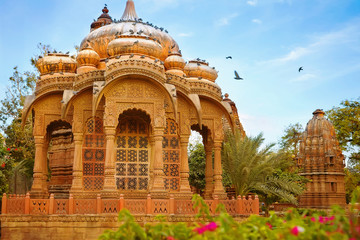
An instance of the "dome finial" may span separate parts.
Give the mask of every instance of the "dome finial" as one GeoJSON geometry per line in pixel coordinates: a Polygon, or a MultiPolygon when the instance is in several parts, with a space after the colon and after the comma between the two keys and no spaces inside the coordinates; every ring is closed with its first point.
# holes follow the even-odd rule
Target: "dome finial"
{"type": "Polygon", "coordinates": [[[135,6],[133,0],[128,0],[126,4],[126,7],[123,14],[121,18],[121,20],[126,21],[137,21],[139,19],[137,15],[135,10],[135,6]]]}

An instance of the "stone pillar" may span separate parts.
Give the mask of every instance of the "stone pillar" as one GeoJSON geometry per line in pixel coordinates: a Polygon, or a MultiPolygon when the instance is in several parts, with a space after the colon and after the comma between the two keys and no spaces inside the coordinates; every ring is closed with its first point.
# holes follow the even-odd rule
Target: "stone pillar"
{"type": "Polygon", "coordinates": [[[221,150],[222,142],[220,141],[215,141],[214,144],[214,189],[213,196],[217,195],[219,198],[220,199],[224,199],[226,198],[226,194],[222,183],[222,174],[221,155],[221,150]]]}
{"type": "Polygon", "coordinates": [[[44,158],[44,137],[42,136],[34,136],[35,144],[35,156],[34,167],[33,182],[31,190],[31,194],[33,198],[41,198],[45,197],[47,193],[46,189],[44,189],[44,186],[46,186],[46,180],[44,177],[45,169],[43,169],[46,165],[45,160],[46,162],[46,158],[44,158]]]}
{"type": "Polygon", "coordinates": [[[113,127],[105,126],[106,142],[106,151],[104,175],[104,181],[103,192],[102,196],[105,198],[109,198],[118,197],[117,194],[115,176],[115,127],[113,127]]]}
{"type": "Polygon", "coordinates": [[[43,179],[42,183],[43,193],[44,191],[47,195],[48,193],[48,159],[47,160],[48,146],[49,145],[44,139],[44,142],[42,148],[42,173],[43,179]]]}
{"type": "Polygon", "coordinates": [[[213,169],[213,165],[212,150],[211,146],[207,144],[207,145],[204,146],[205,150],[206,157],[205,176],[205,183],[206,181],[204,196],[205,199],[210,199],[212,198],[213,190],[214,190],[213,177],[214,172],[213,169]]]}
{"type": "Polygon", "coordinates": [[[154,178],[152,184],[151,191],[151,195],[155,198],[167,198],[167,193],[165,189],[164,182],[164,177],[165,175],[163,171],[163,158],[162,147],[163,133],[164,129],[162,128],[158,128],[154,130],[153,141],[154,139],[154,147],[153,174],[154,178]]]}
{"type": "Polygon", "coordinates": [[[192,195],[189,182],[189,167],[187,150],[189,138],[190,135],[182,135],[180,138],[180,158],[181,156],[180,163],[180,189],[181,197],[183,198],[187,198],[191,199],[192,195]]]}
{"type": "Polygon", "coordinates": [[[82,153],[83,133],[73,133],[74,145],[74,151],[73,172],[73,178],[72,182],[71,193],[80,192],[83,190],[83,170],[82,153]]]}
{"type": "Polygon", "coordinates": [[[149,191],[153,190],[152,189],[154,177],[154,168],[155,150],[155,143],[153,137],[150,137],[149,141],[150,147],[151,151],[150,149],[149,170],[149,191]]]}

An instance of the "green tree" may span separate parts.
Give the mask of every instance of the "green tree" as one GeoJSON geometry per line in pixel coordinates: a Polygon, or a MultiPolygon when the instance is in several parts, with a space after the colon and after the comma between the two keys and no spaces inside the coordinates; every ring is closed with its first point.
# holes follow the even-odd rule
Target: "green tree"
{"type": "Polygon", "coordinates": [[[334,107],[326,112],[327,116],[334,126],[336,132],[337,138],[342,149],[345,151],[351,152],[351,158],[354,158],[356,160],[360,160],[359,156],[360,138],[360,97],[358,101],[354,101],[346,100],[341,102],[340,107],[334,107]]]}
{"type": "MultiPolygon", "coordinates": [[[[19,176],[25,178],[26,189],[30,185],[32,174],[35,149],[32,133],[32,126],[31,115],[26,121],[24,129],[21,126],[22,110],[24,106],[26,96],[32,94],[35,88],[37,78],[39,73],[35,66],[37,61],[40,56],[36,55],[30,59],[31,63],[35,70],[34,72],[29,71],[21,73],[18,69],[18,67],[14,67],[13,75],[9,79],[9,84],[4,98],[0,100],[0,128],[5,134],[5,142],[8,150],[10,149],[9,153],[7,157],[12,160],[13,164],[11,165],[12,173],[6,180],[8,185],[9,181],[13,182],[14,188],[16,188],[12,190],[16,192],[17,180],[19,176]]],[[[51,50],[50,46],[39,43],[37,47],[40,51],[41,56],[51,50]]]]}
{"type": "Polygon", "coordinates": [[[264,139],[262,133],[255,137],[242,137],[239,131],[234,131],[236,133],[228,132],[224,143],[222,156],[224,168],[228,173],[235,188],[237,195],[248,195],[250,192],[257,193],[263,197],[275,196],[281,199],[291,203],[297,204],[296,196],[302,193],[303,188],[297,181],[297,179],[293,179],[284,174],[276,174],[276,171],[280,171],[289,167],[288,153],[281,151],[276,153],[271,150],[275,144],[270,144],[261,149],[264,139]]]}
{"type": "Polygon", "coordinates": [[[2,135],[0,133],[0,199],[2,198],[3,194],[9,192],[9,182],[8,180],[12,174],[13,164],[13,160],[10,156],[9,153],[11,150],[11,148],[6,148],[4,145],[4,139],[2,135]]]}
{"type": "Polygon", "coordinates": [[[360,183],[360,98],[357,100],[346,100],[341,102],[340,107],[334,107],[326,112],[327,116],[334,126],[341,149],[347,153],[344,154],[348,155],[347,163],[347,167],[345,169],[345,185],[347,202],[349,202],[351,194],[354,190],[360,183]]]}
{"type": "Polygon", "coordinates": [[[189,145],[189,182],[191,186],[195,187],[200,191],[204,190],[205,186],[205,152],[203,144],[199,143],[189,145]]]}
{"type": "Polygon", "coordinates": [[[297,155],[299,151],[299,145],[303,129],[302,125],[299,123],[295,123],[297,124],[291,124],[284,130],[284,134],[279,142],[280,147],[281,149],[290,153],[294,156],[298,156],[297,155]]]}

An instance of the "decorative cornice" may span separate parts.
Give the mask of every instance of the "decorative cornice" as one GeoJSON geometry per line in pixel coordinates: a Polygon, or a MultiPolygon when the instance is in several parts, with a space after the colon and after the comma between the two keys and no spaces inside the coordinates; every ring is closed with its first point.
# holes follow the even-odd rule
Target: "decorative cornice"
{"type": "Polygon", "coordinates": [[[105,81],[105,76],[104,78],[105,72],[105,70],[93,70],[95,71],[91,71],[80,74],[77,75],[75,81],[74,86],[74,90],[78,91],[88,87],[92,87],[93,86],[93,82],[100,81],[105,81]]]}
{"type": "Polygon", "coordinates": [[[190,86],[186,78],[182,77],[179,76],[171,73],[166,72],[165,74],[166,74],[167,83],[172,84],[176,87],[177,91],[179,91],[187,95],[188,94],[189,94],[191,90],[190,91],[190,86]]]}
{"type": "Polygon", "coordinates": [[[42,78],[38,81],[36,85],[35,94],[38,98],[39,95],[53,91],[65,90],[69,90],[72,89],[74,81],[75,81],[75,75],[71,76],[56,76],[52,77],[42,78]]]}
{"type": "Polygon", "coordinates": [[[112,63],[108,66],[105,74],[105,78],[106,82],[110,82],[115,79],[127,75],[140,75],[152,78],[163,85],[165,82],[165,74],[164,67],[160,65],[146,61],[138,60],[121,60],[112,63]]]}
{"type": "Polygon", "coordinates": [[[220,102],[222,101],[221,92],[221,88],[218,86],[210,82],[208,82],[208,83],[203,80],[198,80],[190,79],[192,80],[188,80],[191,91],[191,93],[209,97],[215,99],[220,102]]]}

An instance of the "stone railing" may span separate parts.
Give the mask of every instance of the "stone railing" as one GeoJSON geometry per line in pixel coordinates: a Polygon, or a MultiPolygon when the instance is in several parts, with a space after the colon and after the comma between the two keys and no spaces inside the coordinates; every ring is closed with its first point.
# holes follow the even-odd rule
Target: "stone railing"
{"type": "MultiPolygon", "coordinates": [[[[152,215],[163,214],[194,215],[198,212],[193,206],[194,203],[190,200],[186,200],[176,199],[171,195],[169,199],[152,199],[150,193],[146,199],[125,199],[122,193],[119,199],[104,199],[98,194],[96,199],[74,199],[72,195],[67,199],[55,199],[52,193],[49,199],[31,199],[29,193],[25,195],[3,195],[2,204],[2,214],[22,214],[47,215],[96,214],[115,214],[125,208],[135,215],[152,215]]],[[[257,196],[253,198],[249,198],[238,196],[238,199],[226,200],[220,200],[216,198],[212,200],[204,200],[208,206],[211,214],[215,214],[216,209],[219,204],[223,204],[227,212],[231,215],[244,215],[259,214],[259,200],[257,196]]]]}

